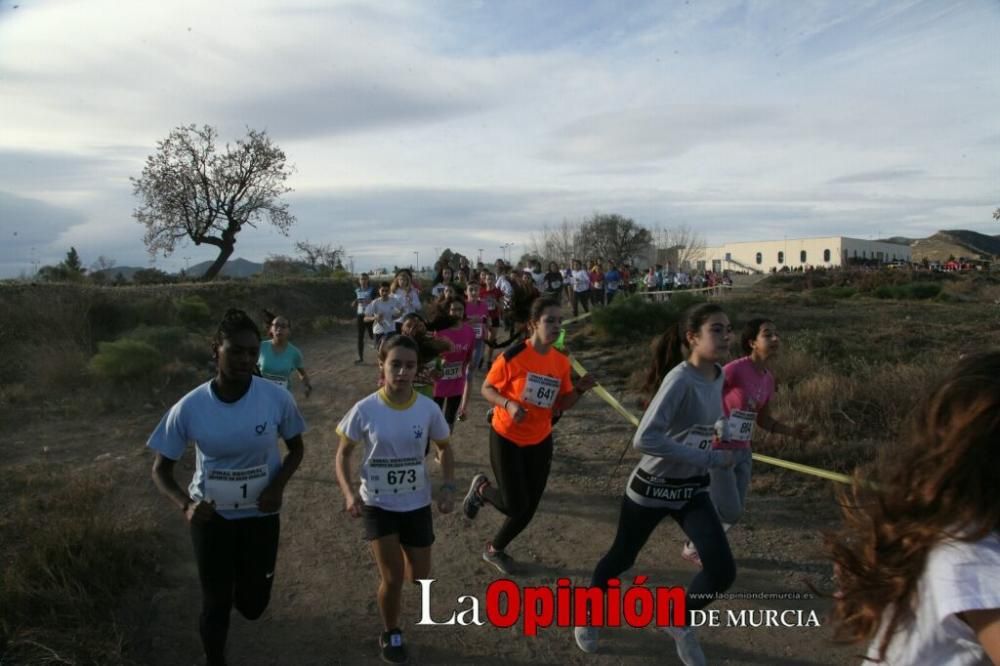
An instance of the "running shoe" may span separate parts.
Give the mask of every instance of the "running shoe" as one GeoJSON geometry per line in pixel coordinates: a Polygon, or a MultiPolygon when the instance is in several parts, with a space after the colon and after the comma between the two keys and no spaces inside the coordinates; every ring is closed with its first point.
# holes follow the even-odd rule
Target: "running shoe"
{"type": "Polygon", "coordinates": [[[487,424],[492,425],[492,423],[494,412],[495,407],[492,407],[487,410],[486,415],[486,420],[487,424]]]}
{"type": "Polygon", "coordinates": [[[354,364],[357,365],[362,365],[364,362],[364,360],[359,358],[360,359],[355,360],[354,364]]]}
{"type": "Polygon", "coordinates": [[[678,656],[685,666],[705,666],[706,659],[693,628],[689,627],[665,627],[664,631],[674,639],[678,656]]]}
{"type": "Polygon", "coordinates": [[[681,552],[681,557],[685,560],[700,567],[703,566],[699,554],[697,550],[690,541],[685,541],[684,545],[681,552]]]}
{"type": "Polygon", "coordinates": [[[494,550],[491,546],[487,546],[482,555],[482,559],[496,568],[503,574],[510,576],[514,574],[515,561],[502,550],[494,550]]]}
{"type": "Polygon", "coordinates": [[[598,628],[590,626],[574,627],[574,637],[579,648],[586,653],[595,653],[598,649],[598,644],[599,632],[598,628]]]}
{"type": "Polygon", "coordinates": [[[384,662],[395,664],[406,664],[408,660],[407,650],[403,642],[402,632],[398,629],[393,629],[392,631],[384,632],[380,635],[379,643],[381,651],[381,657],[384,662]]]}
{"type": "Polygon", "coordinates": [[[463,501],[463,511],[466,517],[470,519],[475,519],[480,509],[485,503],[479,493],[482,487],[488,484],[488,479],[483,473],[477,473],[473,478],[468,491],[463,501]]]}

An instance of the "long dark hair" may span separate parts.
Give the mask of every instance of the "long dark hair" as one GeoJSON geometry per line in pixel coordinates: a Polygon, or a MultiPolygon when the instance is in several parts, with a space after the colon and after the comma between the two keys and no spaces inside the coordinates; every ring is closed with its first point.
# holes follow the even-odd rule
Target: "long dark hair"
{"type": "Polygon", "coordinates": [[[686,359],[685,351],[688,347],[687,333],[697,333],[710,317],[717,314],[724,314],[724,310],[716,303],[703,303],[689,308],[675,325],[669,326],[664,333],[653,339],[652,346],[652,359],[642,391],[645,395],[653,396],[669,371],[686,359]]]}
{"type": "Polygon", "coordinates": [[[452,346],[451,342],[444,338],[436,338],[430,335],[427,323],[421,316],[415,313],[409,313],[403,317],[401,324],[401,328],[406,325],[409,320],[418,320],[424,324],[425,330],[422,334],[418,335],[408,336],[415,341],[418,347],[418,359],[419,363],[424,364],[434,360],[443,353],[451,350],[452,346]]]}
{"type": "Polygon", "coordinates": [[[907,427],[890,451],[881,455],[867,483],[862,481],[862,472],[857,472],[852,489],[839,492],[844,522],[839,531],[826,535],[827,548],[836,565],[840,595],[835,599],[833,616],[837,638],[847,642],[866,642],[875,636],[884,617],[887,629],[876,650],[882,661],[896,632],[913,619],[913,604],[930,550],[948,538],[973,543],[1000,529],[1000,505],[995,491],[1000,484],[1000,351],[966,357],[940,382],[910,417],[907,427]]]}
{"type": "Polygon", "coordinates": [[[748,356],[752,354],[752,343],[758,336],[762,327],[769,323],[774,324],[773,320],[766,318],[758,317],[749,320],[744,326],[741,333],[740,342],[740,347],[743,353],[748,356]]]}

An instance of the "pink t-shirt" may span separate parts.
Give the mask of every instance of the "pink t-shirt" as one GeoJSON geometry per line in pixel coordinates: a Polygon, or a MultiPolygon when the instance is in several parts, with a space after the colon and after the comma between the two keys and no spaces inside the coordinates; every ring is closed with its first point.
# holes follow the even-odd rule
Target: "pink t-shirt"
{"type": "Polygon", "coordinates": [[[452,328],[445,329],[435,332],[436,337],[446,338],[452,343],[453,349],[440,355],[443,361],[442,377],[434,383],[434,397],[450,397],[462,394],[465,386],[467,367],[471,359],[473,348],[475,344],[475,334],[470,326],[464,325],[456,329],[452,328]]]}
{"type": "Polygon", "coordinates": [[[773,396],[775,384],[773,375],[767,369],[762,372],[755,368],[750,357],[746,356],[724,366],[725,379],[723,389],[723,413],[729,420],[729,440],[720,444],[720,448],[750,448],[756,415],[761,411],[773,396]]]}
{"type": "Polygon", "coordinates": [[[469,325],[474,331],[476,340],[482,339],[486,329],[489,325],[490,316],[488,303],[482,299],[476,302],[470,300],[465,305],[466,318],[469,325]]]}

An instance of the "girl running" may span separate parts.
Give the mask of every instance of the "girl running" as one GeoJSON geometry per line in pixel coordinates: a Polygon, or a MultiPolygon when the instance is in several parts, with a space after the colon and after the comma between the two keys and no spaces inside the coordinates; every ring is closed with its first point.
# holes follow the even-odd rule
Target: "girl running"
{"type": "MultiPolygon", "coordinates": [[[[711,496],[726,531],[738,521],[743,512],[750,483],[752,460],[749,456],[755,425],[759,425],[768,431],[808,441],[814,437],[814,432],[804,425],[790,425],[777,421],[770,413],[769,402],[775,391],[775,380],[768,366],[778,353],[780,342],[775,324],[768,319],[755,318],[746,323],[741,335],[741,349],[745,356],[724,366],[723,412],[727,422],[726,436],[713,447],[720,449],[746,450],[747,454],[735,467],[710,470],[711,482],[711,496]]],[[[700,558],[694,546],[688,540],[682,550],[682,558],[700,565],[700,558]]]]}
{"type": "Polygon", "coordinates": [[[432,296],[436,299],[442,295],[446,287],[454,287],[454,274],[453,270],[450,266],[446,265],[441,268],[441,272],[438,279],[433,286],[431,290],[432,296]]]}
{"type": "Polygon", "coordinates": [[[586,375],[573,387],[569,358],[551,347],[560,335],[561,314],[558,302],[540,297],[532,303],[529,327],[532,337],[507,349],[491,368],[482,386],[482,396],[494,407],[490,432],[490,455],[496,487],[481,473],[474,477],[463,504],[464,515],[473,520],[484,503],[490,504],[507,517],[481,557],[504,574],[511,575],[515,561],[504,551],[510,542],[527,527],[537,508],[546,485],[553,451],[552,428],[553,408],[563,412],[573,406],[582,394],[596,383],[591,375],[586,375]]]}
{"type": "Polygon", "coordinates": [[[867,484],[859,474],[852,490],[839,494],[845,524],[827,540],[840,587],[833,604],[837,638],[854,643],[870,641],[866,659],[894,666],[914,666],[928,664],[974,665],[1000,664],[1000,497],[996,494],[1000,483],[1000,351],[966,357],[938,384],[912,416],[903,436],[880,457],[867,484]]]}
{"type": "Polygon", "coordinates": [[[489,315],[488,304],[480,298],[481,290],[479,282],[470,282],[466,288],[466,319],[472,328],[475,336],[472,360],[468,370],[462,401],[458,413],[458,420],[464,420],[475,372],[482,364],[485,342],[489,333],[489,315]]]}
{"type": "Polygon", "coordinates": [[[403,317],[401,325],[401,334],[409,337],[417,343],[418,347],[419,365],[416,373],[411,382],[413,388],[419,393],[429,398],[433,398],[434,384],[439,377],[442,369],[442,362],[441,355],[451,349],[451,343],[446,339],[434,338],[428,331],[427,324],[419,314],[411,313],[403,317]]]}
{"type": "MultiPolygon", "coordinates": [[[[503,296],[496,284],[495,276],[490,271],[482,271],[482,297],[487,303],[489,311],[490,321],[490,325],[489,332],[487,336],[487,340],[495,340],[500,329],[503,296]]],[[[487,368],[492,365],[493,357],[493,349],[491,346],[487,351],[485,364],[487,368]]]]}
{"type": "Polygon", "coordinates": [[[419,313],[422,308],[420,300],[420,293],[417,287],[413,285],[412,274],[406,269],[401,269],[396,275],[389,293],[397,301],[397,307],[401,314],[396,320],[396,331],[400,331],[404,315],[412,313],[419,313]]]}
{"type": "Polygon", "coordinates": [[[356,297],[352,305],[356,307],[357,319],[357,343],[358,357],[355,362],[356,366],[364,363],[364,339],[366,334],[372,340],[374,336],[371,322],[366,320],[365,313],[368,305],[374,300],[375,290],[369,281],[368,273],[361,273],[356,291],[356,297]]]}
{"type": "Polygon", "coordinates": [[[401,315],[397,301],[390,297],[390,283],[382,282],[379,288],[379,297],[366,307],[365,316],[366,321],[370,322],[375,338],[375,349],[377,350],[386,336],[395,332],[394,320],[401,315]]]}
{"type": "Polygon", "coordinates": [[[548,272],[544,274],[543,285],[543,293],[546,297],[561,301],[562,295],[564,288],[564,280],[563,275],[556,262],[550,262],[548,266],[548,272]]]}
{"type": "Polygon", "coordinates": [[[419,366],[418,344],[406,335],[396,335],[385,341],[378,353],[384,384],[380,390],[355,404],[336,427],[340,440],[336,458],[336,476],[345,501],[345,509],[353,518],[363,518],[365,537],[369,541],[380,575],[377,599],[384,630],[378,637],[383,661],[400,664],[407,662],[407,651],[400,628],[400,609],[403,583],[429,577],[431,566],[431,546],[434,541],[431,509],[432,491],[425,459],[431,442],[437,448],[443,476],[437,507],[442,514],[453,510],[454,466],[452,453],[448,444],[449,430],[441,411],[434,402],[414,391],[412,383],[419,366]],[[362,447],[359,491],[354,490],[350,456],[358,444],[362,447]]]}
{"type": "MultiPolygon", "coordinates": [[[[590,585],[606,589],[608,581],[630,568],[656,526],[665,516],[674,519],[702,554],[704,566],[687,586],[686,605],[688,611],[703,609],[715,594],[725,591],[735,579],[735,566],[726,536],[709,495],[709,469],[731,467],[749,452],[711,448],[723,421],[722,406],[723,369],[718,363],[727,356],[731,330],[728,318],[718,305],[709,303],[696,306],[685,313],[680,322],[654,341],[653,360],[646,383],[647,394],[658,386],[633,439],[633,446],[643,454],[627,484],[613,545],[596,566],[590,585]]],[[[704,654],[691,627],[668,627],[682,662],[688,666],[705,663],[704,654]]],[[[598,628],[586,626],[574,629],[577,644],[585,653],[598,650],[598,628]]]]}
{"type": "Polygon", "coordinates": [[[473,352],[476,342],[475,333],[465,320],[466,307],[463,301],[456,299],[447,303],[448,317],[452,323],[450,327],[437,331],[435,336],[450,341],[451,349],[441,355],[443,363],[440,376],[434,383],[433,398],[443,411],[450,430],[453,430],[455,421],[466,390],[466,379],[472,362],[473,352]]]}
{"type": "Polygon", "coordinates": [[[233,605],[249,621],[259,618],[269,603],[277,555],[280,526],[278,513],[282,506],[284,488],[302,461],[304,449],[302,435],[306,427],[290,393],[253,374],[261,343],[258,327],[242,310],[229,310],[218,327],[212,346],[217,368],[217,376],[188,393],[167,412],[146,444],[156,452],[152,477],[159,491],[180,509],[189,526],[202,590],[202,605],[199,627],[208,666],[224,666],[230,614],[233,605]],[[195,473],[186,491],[181,489],[174,476],[174,465],[183,455],[190,441],[196,449],[195,473]],[[278,438],[284,439],[288,452],[282,461],[278,438]]]}
{"type": "Polygon", "coordinates": [[[572,265],[572,298],[573,316],[578,318],[579,312],[579,307],[581,304],[586,312],[589,312],[589,298],[591,285],[589,273],[583,269],[582,264],[579,260],[573,260],[572,265]]]}
{"type": "Polygon", "coordinates": [[[287,389],[292,372],[296,372],[305,387],[305,397],[310,397],[312,386],[305,368],[302,354],[299,349],[289,342],[291,327],[289,320],[285,317],[275,315],[265,310],[264,314],[268,324],[268,329],[271,339],[261,342],[259,348],[259,357],[257,363],[261,376],[287,389]]]}

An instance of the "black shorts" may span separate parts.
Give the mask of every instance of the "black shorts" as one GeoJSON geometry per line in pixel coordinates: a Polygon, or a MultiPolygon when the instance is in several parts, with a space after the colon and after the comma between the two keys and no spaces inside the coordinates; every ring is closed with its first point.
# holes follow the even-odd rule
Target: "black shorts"
{"type": "Polygon", "coordinates": [[[430,505],[411,511],[392,511],[369,505],[364,505],[362,509],[362,518],[364,522],[365,539],[370,541],[393,534],[397,534],[401,545],[413,547],[428,547],[432,545],[435,539],[432,521],[432,513],[430,505]]]}

